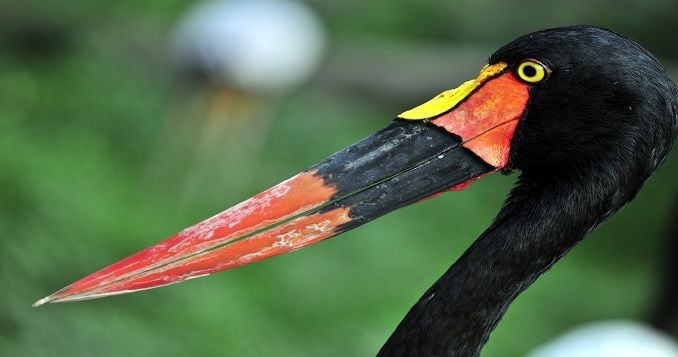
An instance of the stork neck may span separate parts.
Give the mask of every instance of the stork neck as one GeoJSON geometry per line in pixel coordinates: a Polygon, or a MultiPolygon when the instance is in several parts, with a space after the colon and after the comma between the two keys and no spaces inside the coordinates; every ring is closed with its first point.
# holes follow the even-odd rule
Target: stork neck
{"type": "Polygon", "coordinates": [[[614,194],[591,195],[589,189],[580,189],[559,183],[548,184],[524,181],[515,187],[494,223],[422,297],[412,308],[380,351],[379,356],[477,356],[487,339],[514,299],[575,245],[598,223],[610,212],[609,205],[614,194]]]}

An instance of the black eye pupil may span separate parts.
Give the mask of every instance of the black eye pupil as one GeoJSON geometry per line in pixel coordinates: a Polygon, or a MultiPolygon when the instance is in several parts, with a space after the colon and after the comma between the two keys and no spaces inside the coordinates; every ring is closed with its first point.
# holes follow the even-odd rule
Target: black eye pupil
{"type": "Polygon", "coordinates": [[[533,77],[537,74],[537,70],[533,67],[535,66],[525,66],[523,69],[523,74],[527,77],[533,77]]]}

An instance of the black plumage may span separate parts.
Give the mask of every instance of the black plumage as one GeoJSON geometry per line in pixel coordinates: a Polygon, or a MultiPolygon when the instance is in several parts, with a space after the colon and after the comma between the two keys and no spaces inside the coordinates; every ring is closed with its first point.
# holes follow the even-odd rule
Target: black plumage
{"type": "Polygon", "coordinates": [[[539,31],[519,38],[498,50],[489,59],[490,64],[502,61],[514,66],[526,58],[537,59],[551,70],[548,79],[531,87],[528,108],[518,126],[512,144],[508,169],[520,170],[519,179],[494,222],[412,308],[380,351],[379,356],[476,356],[513,300],[607,217],[629,202],[667,155],[678,133],[678,91],[657,59],[634,41],[611,31],[591,26],[573,26],[539,31]]]}
{"type": "Polygon", "coordinates": [[[476,178],[499,169],[520,171],[519,179],[492,225],[478,238],[449,270],[418,301],[379,352],[380,356],[476,356],[513,300],[598,225],[632,199],[669,152],[678,133],[678,91],[657,59],[635,42],[611,31],[589,26],[576,26],[539,31],[519,38],[494,53],[478,78],[440,95],[425,104],[404,113],[388,127],[330,157],[306,171],[134,255],[79,280],[34,304],[76,301],[149,289],[206,275],[250,263],[316,243],[363,224],[390,211],[447,190],[462,188],[476,178]]]}

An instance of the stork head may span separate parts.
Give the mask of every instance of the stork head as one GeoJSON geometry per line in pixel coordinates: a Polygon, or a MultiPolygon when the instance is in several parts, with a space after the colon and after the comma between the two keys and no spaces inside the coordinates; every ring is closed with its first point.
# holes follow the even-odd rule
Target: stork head
{"type": "Polygon", "coordinates": [[[313,244],[351,229],[396,209],[448,190],[462,189],[478,177],[498,170],[519,169],[528,177],[555,181],[599,173],[605,177],[623,176],[623,180],[601,180],[620,189],[621,196],[611,199],[619,205],[628,200],[666,155],[676,136],[677,119],[676,88],[655,58],[634,42],[612,32],[594,27],[576,26],[541,31],[521,37],[497,51],[476,78],[399,115],[397,120],[384,129],[277,185],[168,239],[92,274],[35,303],[75,301],[148,289],[199,277],[254,262],[313,244]]]}

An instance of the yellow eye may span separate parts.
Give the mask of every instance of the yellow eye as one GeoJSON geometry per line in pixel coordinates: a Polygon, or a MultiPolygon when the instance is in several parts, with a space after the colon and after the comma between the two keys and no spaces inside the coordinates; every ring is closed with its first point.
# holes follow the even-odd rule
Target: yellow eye
{"type": "Polygon", "coordinates": [[[547,67],[541,63],[535,60],[524,60],[518,67],[516,72],[519,77],[524,81],[528,83],[537,83],[542,81],[546,78],[549,71],[547,67]]]}

